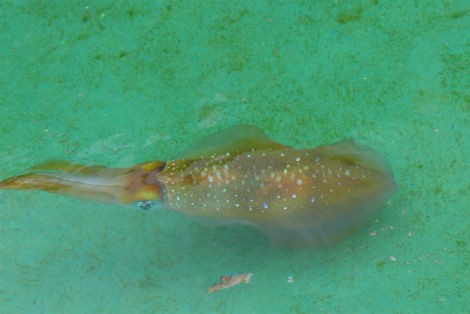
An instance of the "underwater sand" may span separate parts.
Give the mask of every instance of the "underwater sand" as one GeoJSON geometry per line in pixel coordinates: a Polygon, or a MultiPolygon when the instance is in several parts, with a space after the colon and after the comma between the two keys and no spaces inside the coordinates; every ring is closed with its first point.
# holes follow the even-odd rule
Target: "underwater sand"
{"type": "Polygon", "coordinates": [[[0,3],[1,26],[0,31],[0,178],[15,175],[42,161],[57,159],[112,166],[129,166],[143,161],[169,158],[202,136],[242,122],[257,125],[276,141],[297,147],[313,147],[351,137],[384,152],[392,166],[398,190],[379,216],[349,239],[331,248],[304,250],[272,249],[262,234],[246,226],[211,228],[171,212],[150,211],[83,201],[39,192],[0,191],[0,313],[361,313],[370,312],[393,313],[461,313],[470,312],[470,193],[470,75],[470,5],[465,1],[402,3],[391,1],[320,2],[244,1],[215,4],[208,1],[180,2],[102,2],[94,4],[41,4],[24,0],[20,4],[0,3]],[[219,276],[253,272],[251,282],[206,295],[207,288],[219,281],[219,276]]]}

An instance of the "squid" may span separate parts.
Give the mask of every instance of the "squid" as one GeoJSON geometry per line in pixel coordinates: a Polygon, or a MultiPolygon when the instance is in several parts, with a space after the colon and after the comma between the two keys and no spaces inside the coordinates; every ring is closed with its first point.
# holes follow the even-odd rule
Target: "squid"
{"type": "Polygon", "coordinates": [[[391,169],[383,155],[369,147],[350,139],[314,148],[297,149],[272,140],[254,125],[238,125],[200,139],[168,161],[149,161],[127,168],[110,168],[102,166],[90,166],[64,161],[51,161],[34,166],[29,172],[0,181],[0,190],[40,190],[92,200],[123,204],[134,204],[143,209],[161,208],[173,211],[218,225],[233,224],[248,224],[262,231],[274,246],[305,247],[316,247],[334,244],[348,237],[357,230],[364,227],[394,193],[396,188],[391,169]]]}

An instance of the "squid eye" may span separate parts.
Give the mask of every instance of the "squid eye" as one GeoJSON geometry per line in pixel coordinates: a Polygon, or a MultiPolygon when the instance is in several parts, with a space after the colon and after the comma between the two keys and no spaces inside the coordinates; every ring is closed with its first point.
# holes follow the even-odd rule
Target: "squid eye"
{"type": "Polygon", "coordinates": [[[155,207],[156,203],[152,201],[139,201],[135,203],[138,207],[144,210],[149,210],[155,207]]]}

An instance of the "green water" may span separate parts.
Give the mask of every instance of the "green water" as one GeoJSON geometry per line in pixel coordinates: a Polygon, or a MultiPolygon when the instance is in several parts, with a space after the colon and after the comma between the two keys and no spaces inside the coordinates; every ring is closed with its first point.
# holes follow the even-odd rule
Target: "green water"
{"type": "Polygon", "coordinates": [[[470,4],[466,1],[366,1],[222,1],[170,1],[72,2],[3,1],[0,5],[0,145],[1,179],[22,172],[30,166],[52,158],[113,166],[129,166],[143,161],[169,158],[201,136],[240,123],[254,123],[277,141],[298,147],[312,147],[352,137],[385,153],[393,167],[398,190],[375,221],[349,239],[331,248],[294,251],[271,249],[263,235],[247,227],[211,228],[170,212],[141,210],[83,201],[39,192],[0,192],[0,313],[466,313],[470,311],[470,182],[470,4]],[[218,281],[220,275],[253,272],[252,283],[206,295],[206,288],[218,281]],[[294,277],[294,283],[286,282],[289,275],[294,277]]]}

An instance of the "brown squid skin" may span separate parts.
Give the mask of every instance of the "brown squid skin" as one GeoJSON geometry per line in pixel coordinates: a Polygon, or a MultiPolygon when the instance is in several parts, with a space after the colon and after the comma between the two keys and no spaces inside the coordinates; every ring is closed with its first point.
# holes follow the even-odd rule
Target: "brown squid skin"
{"type": "Polygon", "coordinates": [[[342,141],[334,144],[310,149],[297,149],[272,141],[260,130],[253,126],[243,125],[230,128],[202,139],[184,151],[176,158],[167,162],[157,161],[140,164],[130,168],[109,168],[98,166],[85,166],[63,162],[51,162],[35,167],[32,173],[11,178],[0,183],[0,189],[38,189],[91,199],[128,204],[138,202],[146,209],[149,202],[160,201],[165,208],[220,224],[241,223],[256,226],[266,234],[273,244],[298,247],[327,245],[338,242],[366,224],[395,191],[395,185],[390,168],[382,155],[368,147],[351,140],[342,141]]]}

